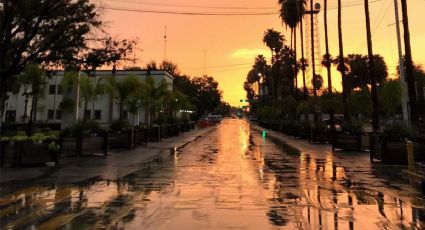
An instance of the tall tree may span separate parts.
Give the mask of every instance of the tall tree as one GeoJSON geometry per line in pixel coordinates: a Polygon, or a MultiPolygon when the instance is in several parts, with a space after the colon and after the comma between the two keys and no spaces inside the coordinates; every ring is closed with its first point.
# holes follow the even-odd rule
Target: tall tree
{"type": "Polygon", "coordinates": [[[285,39],[283,35],[279,32],[272,29],[267,29],[264,34],[263,39],[264,44],[270,49],[271,53],[271,63],[273,63],[275,54],[279,52],[282,48],[285,41],[285,39]]]}
{"type": "Polygon", "coordinates": [[[145,109],[145,123],[148,124],[148,127],[151,127],[152,122],[152,118],[156,112],[163,108],[163,101],[167,94],[169,93],[168,89],[168,85],[164,80],[156,84],[154,79],[150,76],[148,76],[145,82],[143,82],[140,88],[141,96],[141,102],[145,109]]]}
{"type": "Polygon", "coordinates": [[[109,87],[109,92],[111,95],[115,95],[118,97],[119,111],[119,119],[122,120],[124,119],[124,107],[126,104],[131,95],[141,87],[141,84],[137,77],[133,76],[129,76],[125,78],[118,80],[116,78],[112,77],[110,78],[109,87]]]}
{"type": "Polygon", "coordinates": [[[338,56],[339,64],[339,70],[341,74],[343,90],[343,97],[344,115],[344,119],[349,122],[351,121],[349,110],[347,102],[347,98],[349,94],[347,87],[346,80],[346,68],[344,60],[343,40],[342,31],[342,9],[341,0],[338,0],[338,34],[339,54],[339,58],[338,56]]]}
{"type": "Polygon", "coordinates": [[[45,73],[38,64],[30,63],[25,67],[20,79],[22,84],[28,85],[31,87],[31,91],[27,93],[32,97],[30,109],[30,114],[27,127],[26,134],[30,137],[33,133],[33,123],[36,121],[37,117],[38,99],[44,95],[44,91],[46,83],[46,75],[45,73]]]}
{"type": "Polygon", "coordinates": [[[371,84],[371,96],[373,104],[372,119],[372,124],[374,133],[375,132],[379,131],[380,127],[379,122],[379,108],[377,90],[377,85],[375,77],[375,65],[374,61],[373,48],[371,31],[370,22],[369,5],[368,0],[364,0],[364,5],[366,21],[367,42],[368,50],[368,61],[369,59],[368,66],[369,73],[371,84]]]}
{"type": "Polygon", "coordinates": [[[418,123],[417,102],[417,98],[415,86],[416,79],[414,78],[413,69],[414,71],[413,65],[411,49],[410,40],[410,35],[408,17],[407,0],[401,0],[402,11],[403,19],[404,34],[405,54],[405,64],[407,79],[408,90],[409,98],[409,102],[411,117],[411,123],[418,123]]]}
{"type": "MultiPolygon", "coordinates": [[[[17,80],[18,75],[29,62],[36,62],[46,64],[59,61],[74,59],[76,55],[82,48],[86,47],[86,38],[92,28],[101,26],[98,14],[95,9],[95,5],[88,0],[3,0],[3,10],[0,15],[0,114],[3,114],[5,100],[8,92],[13,82],[17,80]]],[[[0,118],[0,127],[3,122],[0,118]]]]}
{"type": "MultiPolygon", "coordinates": [[[[285,41],[284,36],[279,32],[272,29],[269,29],[264,33],[263,42],[270,48],[271,52],[271,64],[273,65],[275,59],[275,55],[281,50],[285,41]]],[[[272,98],[274,99],[276,96],[275,84],[273,76],[268,76],[271,80],[271,88],[272,98]]]]}
{"type": "MultiPolygon", "coordinates": [[[[295,65],[293,67],[294,69],[298,68],[296,59],[297,61],[296,31],[296,27],[300,21],[301,19],[300,6],[302,6],[305,4],[299,4],[299,0],[279,0],[280,5],[281,3],[280,16],[284,24],[285,23],[291,30],[291,35],[293,38],[293,44],[294,44],[292,49],[294,53],[294,57],[293,55],[295,65]]],[[[292,81],[293,81],[295,86],[297,85],[297,75],[294,75],[292,81]]],[[[295,92],[296,87],[294,87],[294,94],[295,92]]],[[[291,48],[292,46],[292,41],[291,43],[291,48]]],[[[298,71],[293,71],[296,72],[298,71]]]]}
{"type": "MultiPolygon", "coordinates": [[[[332,97],[333,90],[332,87],[331,66],[331,56],[329,52],[329,46],[328,29],[328,25],[327,14],[328,4],[327,6],[328,1],[324,0],[324,19],[325,39],[325,49],[324,62],[322,62],[322,64],[324,63],[326,68],[327,68],[327,72],[328,92],[330,97],[332,97]]],[[[332,108],[329,110],[330,118],[330,125],[332,130],[336,129],[335,128],[335,124],[334,111],[332,108]]]]}
{"type": "Polygon", "coordinates": [[[303,84],[303,91],[304,99],[306,99],[308,94],[306,84],[306,78],[305,74],[306,66],[306,60],[304,56],[304,38],[303,23],[303,19],[305,11],[306,0],[299,0],[298,7],[299,5],[300,21],[300,32],[301,52],[301,59],[300,63],[302,72],[303,84]]]}
{"type": "Polygon", "coordinates": [[[176,76],[180,75],[180,71],[177,64],[174,63],[170,61],[165,60],[163,61],[162,61],[159,67],[160,70],[164,70],[170,73],[171,75],[176,76]]]}

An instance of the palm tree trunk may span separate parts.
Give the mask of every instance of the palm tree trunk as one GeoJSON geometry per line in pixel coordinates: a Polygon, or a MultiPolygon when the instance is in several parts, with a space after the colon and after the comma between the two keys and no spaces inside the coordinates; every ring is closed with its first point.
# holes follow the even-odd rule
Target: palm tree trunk
{"type": "Polygon", "coordinates": [[[347,103],[348,91],[346,82],[344,56],[343,44],[342,29],[342,19],[341,0],[338,0],[338,33],[339,53],[339,63],[342,80],[343,92],[343,99],[344,115],[344,119],[348,122],[352,121],[351,120],[347,103]]]}
{"type": "Polygon", "coordinates": [[[297,74],[297,67],[298,69],[297,62],[297,46],[296,31],[297,31],[295,27],[293,31],[294,33],[294,65],[294,94],[296,99],[298,97],[297,92],[298,87],[297,74]]]}
{"type": "Polygon", "coordinates": [[[369,71],[371,82],[371,90],[373,106],[372,117],[372,121],[373,131],[375,132],[379,131],[380,128],[379,123],[379,108],[378,101],[377,88],[375,76],[374,60],[372,42],[372,37],[371,33],[370,22],[369,7],[368,0],[364,0],[365,13],[366,19],[367,43],[368,49],[369,67],[369,71]]]}
{"type": "MultiPolygon", "coordinates": [[[[302,68],[303,85],[303,89],[304,99],[307,99],[307,90],[306,83],[305,68],[304,63],[305,59],[304,54],[304,43],[303,26],[303,15],[300,9],[300,31],[301,53],[302,63],[301,70],[302,68]]],[[[302,2],[301,4],[303,4],[302,2]]]]}
{"type": "Polygon", "coordinates": [[[34,95],[34,91],[33,93],[31,105],[30,114],[27,126],[26,135],[28,136],[32,136],[33,134],[33,125],[35,114],[34,116],[35,111],[34,111],[36,107],[36,98],[38,98],[34,95]]]}
{"type": "MultiPolygon", "coordinates": [[[[113,120],[114,101],[114,98],[112,92],[109,96],[109,122],[111,123],[113,120]]],[[[116,71],[116,67],[114,63],[112,70],[112,77],[115,78],[116,71]]]]}
{"type": "MultiPolygon", "coordinates": [[[[327,0],[324,0],[324,18],[325,38],[325,42],[326,52],[325,56],[326,60],[327,76],[328,80],[328,92],[332,97],[333,92],[332,91],[332,87],[331,68],[331,63],[329,51],[329,42],[328,33],[327,14],[327,0]]],[[[335,130],[335,124],[334,111],[332,107],[329,112],[330,114],[330,124],[331,130],[335,130]]]]}
{"type": "Polygon", "coordinates": [[[414,124],[418,122],[417,103],[417,96],[415,87],[416,81],[413,74],[413,65],[411,49],[410,40],[410,35],[408,19],[407,4],[407,0],[401,0],[402,13],[403,17],[404,38],[405,50],[405,64],[407,80],[409,98],[409,102],[411,117],[411,122],[414,124]]]}

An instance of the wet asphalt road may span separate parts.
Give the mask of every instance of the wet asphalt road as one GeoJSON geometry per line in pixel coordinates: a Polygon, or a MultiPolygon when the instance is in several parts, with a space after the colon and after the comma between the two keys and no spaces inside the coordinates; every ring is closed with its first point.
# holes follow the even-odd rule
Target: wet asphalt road
{"type": "Polygon", "coordinates": [[[344,166],[335,164],[332,154],[321,157],[294,151],[287,151],[278,143],[262,137],[260,133],[253,131],[245,120],[230,119],[224,121],[213,131],[173,153],[169,158],[160,160],[141,166],[140,170],[117,180],[109,181],[94,179],[76,184],[41,183],[36,181],[10,185],[0,188],[0,228],[9,229],[199,229],[394,229],[424,229],[424,212],[422,200],[409,196],[397,195],[396,188],[387,188],[388,193],[373,189],[373,180],[356,187],[348,176],[344,166]]]}

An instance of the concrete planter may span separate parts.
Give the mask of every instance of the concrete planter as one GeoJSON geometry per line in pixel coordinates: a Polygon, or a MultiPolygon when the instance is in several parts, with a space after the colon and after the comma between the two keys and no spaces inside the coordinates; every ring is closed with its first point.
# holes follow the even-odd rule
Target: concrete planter
{"type": "Polygon", "coordinates": [[[134,145],[147,145],[148,141],[148,139],[147,130],[143,128],[144,129],[135,129],[134,132],[134,145]]]}
{"type": "Polygon", "coordinates": [[[122,132],[112,133],[108,133],[107,136],[107,142],[108,148],[114,149],[118,149],[122,148],[123,149],[127,149],[131,148],[131,131],[124,131],[122,132]]]}
{"type": "Polygon", "coordinates": [[[160,131],[161,131],[159,126],[155,126],[151,127],[148,131],[149,135],[149,139],[148,139],[149,141],[158,142],[161,140],[161,136],[160,131]]]}
{"type": "Polygon", "coordinates": [[[56,152],[50,151],[48,147],[51,142],[52,141],[48,141],[40,143],[35,143],[31,141],[11,141],[7,142],[2,142],[2,156],[1,154],[2,162],[2,167],[13,166],[28,166],[39,165],[43,164],[47,162],[53,162],[58,163],[58,153],[56,152]]]}
{"type": "Polygon", "coordinates": [[[87,136],[81,134],[76,137],[66,137],[64,136],[60,138],[61,152],[61,156],[74,156],[91,155],[95,154],[102,153],[106,156],[107,152],[107,139],[106,134],[92,133],[87,136]]]}
{"type": "Polygon", "coordinates": [[[58,154],[49,150],[47,146],[51,143],[50,142],[42,143],[34,143],[31,141],[19,141],[21,142],[16,142],[18,145],[17,151],[18,157],[18,165],[21,166],[27,166],[34,165],[43,164],[47,162],[53,162],[58,163],[58,154]]]}
{"type": "Polygon", "coordinates": [[[294,133],[292,133],[295,138],[308,139],[310,139],[311,133],[310,135],[311,129],[310,127],[294,127],[293,132],[294,133]]]}
{"type": "Polygon", "coordinates": [[[313,143],[328,143],[332,142],[332,135],[330,131],[326,130],[324,130],[312,129],[311,134],[310,141],[313,143]]]}
{"type": "Polygon", "coordinates": [[[168,130],[167,131],[169,136],[175,136],[179,135],[179,128],[177,124],[171,124],[167,126],[168,130]]]}
{"type": "Polygon", "coordinates": [[[355,135],[340,133],[336,134],[335,133],[332,143],[332,150],[335,151],[336,149],[344,151],[361,151],[362,145],[362,136],[359,134],[355,135]]]}
{"type": "Polygon", "coordinates": [[[160,132],[161,138],[168,138],[170,136],[168,131],[169,131],[168,125],[161,125],[160,128],[161,131],[160,132]]]}
{"type": "Polygon", "coordinates": [[[17,162],[16,148],[16,146],[14,142],[8,141],[2,141],[1,143],[0,141],[0,146],[1,150],[0,151],[1,167],[10,167],[15,166],[16,162],[17,162]]]}

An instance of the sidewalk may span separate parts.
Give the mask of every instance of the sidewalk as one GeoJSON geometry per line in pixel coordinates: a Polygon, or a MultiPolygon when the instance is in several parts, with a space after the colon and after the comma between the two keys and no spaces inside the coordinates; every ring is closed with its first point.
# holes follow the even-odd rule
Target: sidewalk
{"type": "Polygon", "coordinates": [[[251,124],[254,131],[260,132],[266,130],[266,138],[270,137],[271,141],[277,143],[281,142],[298,150],[303,155],[307,155],[314,159],[329,163],[336,167],[342,167],[346,176],[347,183],[353,186],[363,186],[374,190],[392,194],[397,197],[408,197],[414,200],[418,199],[422,199],[420,185],[415,182],[402,171],[408,167],[405,165],[387,165],[379,163],[370,163],[370,153],[365,151],[363,152],[351,152],[339,151],[333,152],[330,144],[312,144],[305,140],[295,138],[276,131],[265,129],[255,124],[251,124]]]}
{"type": "Polygon", "coordinates": [[[169,138],[162,139],[161,142],[149,142],[147,146],[129,150],[109,150],[107,158],[102,155],[96,156],[70,157],[60,158],[59,167],[50,167],[46,166],[18,168],[0,168],[0,184],[13,183],[16,181],[28,181],[38,179],[47,183],[51,182],[56,183],[75,183],[87,180],[93,178],[97,178],[107,180],[114,180],[129,174],[140,169],[140,165],[168,156],[174,152],[174,149],[180,148],[215,129],[215,127],[209,127],[204,129],[193,130],[188,132],[182,133],[178,136],[169,138]]]}

